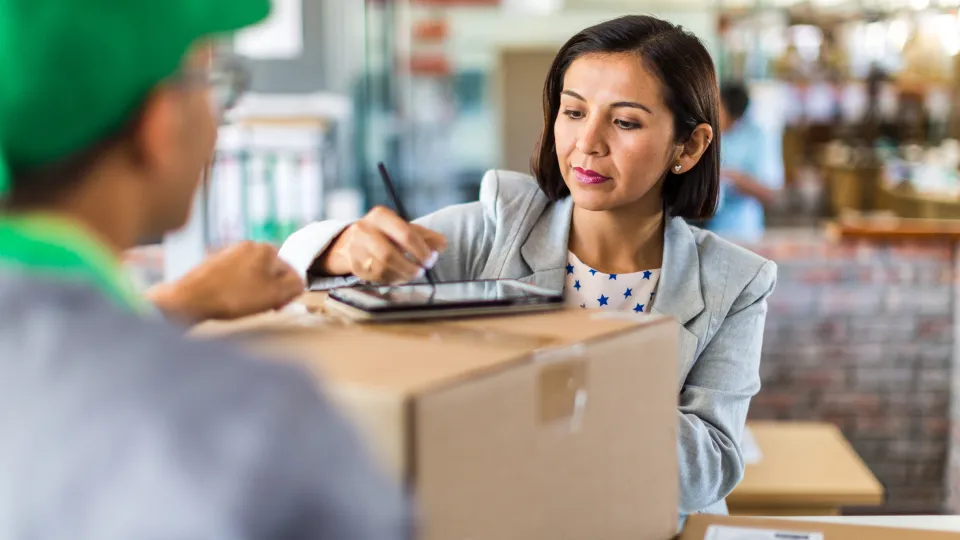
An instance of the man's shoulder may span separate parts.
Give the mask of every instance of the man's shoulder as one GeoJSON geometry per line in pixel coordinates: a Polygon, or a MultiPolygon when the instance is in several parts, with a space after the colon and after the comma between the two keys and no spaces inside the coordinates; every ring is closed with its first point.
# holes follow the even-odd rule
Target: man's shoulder
{"type": "Polygon", "coordinates": [[[250,357],[228,343],[188,340],[175,328],[160,321],[145,320],[114,305],[91,288],[25,278],[10,279],[0,273],[0,387],[7,410],[30,421],[0,423],[0,479],[0,501],[15,495],[18,484],[14,479],[28,470],[36,492],[45,494],[31,501],[31,513],[0,509],[0,521],[25,530],[52,515],[58,533],[43,538],[65,537],[65,531],[90,522],[89,508],[110,508],[112,535],[76,534],[73,538],[132,538],[169,533],[192,538],[220,538],[236,535],[240,515],[244,526],[263,532],[263,538],[293,527],[314,538],[397,538],[409,517],[401,491],[376,468],[360,439],[320,390],[315,379],[292,365],[250,357]],[[85,505],[60,504],[75,492],[84,492],[85,505]],[[156,521],[156,508],[174,518],[156,521]]]}
{"type": "Polygon", "coordinates": [[[17,358],[21,362],[5,365],[9,376],[23,377],[23,383],[41,386],[55,380],[72,392],[56,398],[74,399],[84,396],[90,402],[113,402],[133,410],[142,409],[143,418],[155,418],[170,415],[166,420],[173,420],[185,406],[195,405],[194,420],[207,416],[223,419],[232,415],[250,413],[249,407],[267,409],[277,406],[281,400],[307,400],[315,397],[314,386],[305,374],[287,365],[256,358],[227,343],[186,339],[181,329],[159,319],[144,318],[117,305],[94,289],[83,285],[24,278],[12,280],[6,275],[0,279],[0,350],[5,358],[17,358]],[[198,400],[215,407],[202,407],[198,400]]]}
{"type": "Polygon", "coordinates": [[[732,133],[754,136],[763,136],[763,131],[761,125],[751,118],[747,117],[744,117],[736,123],[730,131],[732,133]]]}

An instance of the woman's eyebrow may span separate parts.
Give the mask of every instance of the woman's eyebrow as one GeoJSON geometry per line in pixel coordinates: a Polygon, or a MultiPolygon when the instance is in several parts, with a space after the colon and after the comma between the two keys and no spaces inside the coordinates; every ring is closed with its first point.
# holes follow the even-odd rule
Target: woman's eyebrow
{"type": "MultiPolygon", "coordinates": [[[[610,105],[611,108],[634,108],[642,110],[652,115],[653,111],[648,107],[638,102],[624,101],[619,101],[610,105]]],[[[585,102],[587,100],[572,90],[563,90],[562,94],[585,102]]]]}

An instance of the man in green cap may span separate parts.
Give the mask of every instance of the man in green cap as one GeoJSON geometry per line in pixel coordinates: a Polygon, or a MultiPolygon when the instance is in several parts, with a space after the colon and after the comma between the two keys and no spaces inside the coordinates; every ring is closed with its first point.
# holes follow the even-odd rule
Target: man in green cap
{"type": "MultiPolygon", "coordinates": [[[[134,50],[123,43],[133,38],[126,29],[103,36],[114,41],[98,40],[89,47],[58,50],[48,48],[37,27],[12,28],[6,33],[12,44],[3,63],[11,77],[1,82],[10,113],[3,141],[8,160],[17,168],[18,180],[11,195],[9,169],[3,166],[0,153],[0,201],[11,212],[28,213],[38,210],[77,213],[65,204],[72,188],[112,144],[121,141],[134,126],[131,96],[141,95],[155,73],[170,68],[176,45],[161,44],[168,49],[154,51],[153,63],[140,64],[134,50]],[[122,76],[91,68],[93,48],[122,46],[126,56],[115,57],[116,69],[126,69],[122,76]],[[29,62],[41,62],[46,69],[23,74],[29,62]],[[13,56],[19,47],[31,52],[25,59],[13,56]],[[136,61],[139,73],[125,66],[136,61]],[[90,148],[93,137],[101,138],[90,148]]],[[[206,320],[236,318],[285,305],[303,292],[303,284],[296,272],[280,260],[272,246],[246,242],[217,253],[181,280],[156,287],[145,295],[162,314],[179,323],[192,324],[206,320]]],[[[207,122],[205,131],[190,131],[195,139],[183,138],[184,144],[193,142],[191,159],[210,158],[213,127],[207,122]]],[[[109,238],[112,248],[129,247],[128,236],[145,227],[131,223],[123,229],[122,238],[109,238]]],[[[127,193],[115,192],[113,198],[101,202],[110,206],[129,200],[127,193]]],[[[194,189],[195,179],[191,178],[172,195],[180,197],[194,189]]],[[[230,91],[231,80],[220,80],[215,86],[222,91],[230,91]]],[[[166,210],[168,220],[178,220],[187,209],[177,209],[179,215],[166,210]]],[[[55,227],[63,220],[44,219],[45,224],[55,227]]],[[[185,36],[170,36],[170,41],[182,42],[185,36]]],[[[0,23],[22,24],[12,17],[0,23]]],[[[82,10],[86,3],[80,2],[73,9],[82,10]]],[[[88,26],[80,31],[94,31],[96,26],[88,26]]],[[[86,208],[94,214],[98,215],[98,208],[86,208]]],[[[140,17],[150,17],[149,8],[140,17]]],[[[151,230],[166,229],[152,224],[151,230]]],[[[49,23],[38,18],[39,25],[49,23]]],[[[234,92],[223,97],[237,97],[234,92]]]]}
{"type": "MultiPolygon", "coordinates": [[[[202,170],[213,152],[223,97],[235,94],[233,70],[218,62],[206,40],[260,21],[269,13],[269,0],[0,0],[0,173],[6,186],[0,216],[0,499],[0,538],[127,540],[141,538],[187,538],[389,540],[411,537],[411,519],[402,490],[373,465],[359,439],[304,373],[288,365],[245,357],[224,344],[187,342],[176,328],[153,315],[125,280],[119,264],[121,253],[143,238],[160,235],[185,223],[202,170]]],[[[157,302],[183,303],[161,290],[157,302]]]]}

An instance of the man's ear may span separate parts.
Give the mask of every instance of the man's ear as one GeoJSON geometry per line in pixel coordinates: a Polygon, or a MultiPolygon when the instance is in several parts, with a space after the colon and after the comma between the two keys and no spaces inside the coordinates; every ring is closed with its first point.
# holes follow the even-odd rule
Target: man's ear
{"type": "Polygon", "coordinates": [[[182,111],[178,105],[176,92],[161,86],[155,89],[144,103],[141,111],[139,123],[135,139],[135,153],[140,165],[150,169],[167,169],[167,163],[177,152],[176,146],[179,130],[183,120],[181,117],[182,111]]]}
{"type": "Polygon", "coordinates": [[[713,128],[707,123],[697,125],[691,135],[685,142],[678,145],[679,149],[679,155],[671,166],[670,172],[677,174],[682,174],[690,170],[695,166],[712,143],[714,136],[713,128]]]}

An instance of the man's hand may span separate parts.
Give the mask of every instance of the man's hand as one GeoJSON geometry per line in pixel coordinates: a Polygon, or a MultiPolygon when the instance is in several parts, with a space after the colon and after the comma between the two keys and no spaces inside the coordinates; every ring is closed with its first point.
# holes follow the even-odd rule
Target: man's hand
{"type": "Polygon", "coordinates": [[[304,292],[305,284],[294,269],[278,258],[276,249],[269,245],[250,242],[242,242],[215,254],[178,281],[159,285],[148,291],[147,296],[166,316],[187,324],[193,324],[212,319],[229,320],[283,307],[304,292]]]}

